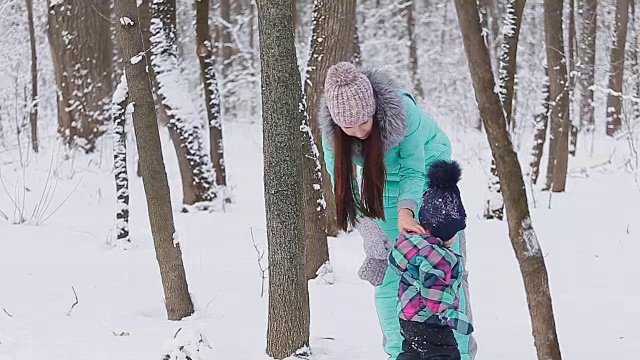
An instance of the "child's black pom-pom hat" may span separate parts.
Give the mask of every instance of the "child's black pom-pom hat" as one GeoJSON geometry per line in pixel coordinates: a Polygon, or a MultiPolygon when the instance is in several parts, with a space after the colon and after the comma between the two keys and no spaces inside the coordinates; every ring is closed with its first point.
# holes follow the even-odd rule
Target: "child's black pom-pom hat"
{"type": "Polygon", "coordinates": [[[459,164],[454,161],[437,160],[432,163],[427,176],[429,185],[422,199],[422,204],[419,214],[419,220],[423,227],[428,228],[432,235],[439,238],[443,241],[449,240],[457,233],[466,228],[466,214],[457,184],[460,180],[461,176],[461,169],[459,164]]]}

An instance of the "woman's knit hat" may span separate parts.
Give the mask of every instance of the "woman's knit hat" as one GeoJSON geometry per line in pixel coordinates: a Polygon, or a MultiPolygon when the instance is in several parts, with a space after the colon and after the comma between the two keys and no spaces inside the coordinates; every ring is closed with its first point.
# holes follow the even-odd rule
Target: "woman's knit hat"
{"type": "Polygon", "coordinates": [[[430,231],[431,235],[440,239],[443,241],[447,241],[460,231],[466,229],[466,214],[457,184],[461,176],[461,170],[459,164],[454,161],[437,160],[433,162],[429,170],[428,175],[429,186],[422,198],[422,204],[419,214],[419,220],[422,225],[430,231]]]}
{"type": "Polygon", "coordinates": [[[333,120],[337,125],[345,127],[351,127],[356,126],[365,122],[375,114],[376,106],[372,85],[367,77],[352,64],[348,62],[341,62],[330,67],[326,75],[324,91],[327,105],[330,114],[333,120]]]}

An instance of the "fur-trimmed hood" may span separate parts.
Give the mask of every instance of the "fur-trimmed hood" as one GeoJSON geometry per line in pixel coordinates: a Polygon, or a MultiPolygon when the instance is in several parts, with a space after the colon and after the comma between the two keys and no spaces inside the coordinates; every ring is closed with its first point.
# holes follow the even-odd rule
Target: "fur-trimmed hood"
{"type": "MultiPolygon", "coordinates": [[[[363,74],[368,78],[372,86],[376,105],[376,111],[373,119],[378,123],[383,144],[383,148],[385,152],[397,145],[401,142],[405,135],[407,126],[407,113],[403,102],[402,95],[399,93],[398,88],[391,78],[381,70],[362,70],[363,74]]],[[[322,141],[326,144],[333,149],[334,133],[338,127],[333,120],[327,106],[324,94],[320,102],[318,123],[322,134],[322,141]]],[[[359,140],[354,143],[359,145],[359,140]]]]}

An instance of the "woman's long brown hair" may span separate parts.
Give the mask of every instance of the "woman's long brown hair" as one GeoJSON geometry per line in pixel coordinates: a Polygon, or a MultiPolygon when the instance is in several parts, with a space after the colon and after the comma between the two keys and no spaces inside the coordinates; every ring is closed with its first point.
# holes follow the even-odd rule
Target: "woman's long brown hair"
{"type": "Polygon", "coordinates": [[[362,147],[361,151],[363,158],[362,196],[353,192],[357,182],[354,173],[354,168],[352,160],[354,142],[359,140],[345,134],[340,128],[336,126],[334,137],[334,146],[335,156],[334,173],[337,220],[339,228],[346,231],[349,224],[354,225],[357,209],[365,216],[374,218],[385,219],[383,208],[383,192],[386,173],[384,162],[384,152],[377,120],[374,120],[371,132],[368,138],[362,142],[362,147]]]}

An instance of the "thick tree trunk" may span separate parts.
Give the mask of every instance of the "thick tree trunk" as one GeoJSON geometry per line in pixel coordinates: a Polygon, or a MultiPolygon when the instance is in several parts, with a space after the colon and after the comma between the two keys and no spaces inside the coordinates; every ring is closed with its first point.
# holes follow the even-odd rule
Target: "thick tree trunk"
{"type": "Polygon", "coordinates": [[[339,61],[350,61],[355,54],[354,43],[356,24],[356,18],[355,14],[356,0],[330,1],[318,0],[314,2],[313,26],[311,43],[305,83],[305,92],[307,101],[310,126],[320,152],[319,156],[322,168],[323,188],[327,203],[326,214],[327,222],[326,227],[328,236],[336,236],[339,232],[337,226],[335,204],[330,178],[325,168],[324,157],[321,144],[322,140],[318,126],[318,111],[322,95],[324,91],[324,81],[328,68],[339,61]]]}
{"type": "Polygon", "coordinates": [[[329,255],[327,241],[327,234],[335,237],[338,233],[335,208],[335,201],[329,175],[325,166],[321,143],[322,140],[318,126],[318,116],[319,102],[324,90],[324,78],[329,67],[338,62],[352,60],[355,55],[356,23],[356,0],[334,1],[318,0],[314,2],[312,38],[305,82],[305,92],[307,101],[311,136],[316,142],[316,149],[308,153],[309,149],[305,148],[305,199],[307,199],[306,214],[307,261],[307,278],[314,278],[320,266],[329,260],[329,255]],[[321,174],[316,174],[317,162],[320,162],[321,174]],[[318,184],[322,184],[322,188],[317,188],[318,184]]]}
{"type": "Polygon", "coordinates": [[[26,4],[28,20],[29,34],[30,39],[31,61],[31,100],[29,108],[30,129],[31,137],[31,145],[34,152],[39,152],[39,145],[37,128],[38,112],[38,79],[37,58],[36,43],[34,25],[32,0],[26,0],[26,4]]]}
{"type": "Polygon", "coordinates": [[[178,236],[175,231],[169,188],[162,152],[153,96],[151,90],[151,83],[142,58],[146,56],[144,51],[135,0],[115,0],[115,7],[119,22],[118,31],[129,91],[129,99],[134,105],[132,115],[142,170],[142,178],[147,204],[152,235],[165,296],[165,306],[169,320],[179,320],[192,314],[194,310],[188,289],[178,236]]]}
{"type": "Polygon", "coordinates": [[[612,136],[621,129],[622,121],[622,94],[624,69],[625,51],[628,23],[629,0],[617,0],[616,7],[616,17],[613,44],[611,48],[610,59],[609,85],[608,88],[609,92],[606,109],[607,113],[607,125],[606,134],[612,136]]]}
{"type": "Polygon", "coordinates": [[[188,190],[183,192],[183,205],[190,205],[197,204],[199,208],[209,208],[208,204],[217,198],[217,187],[213,168],[210,157],[205,150],[203,139],[203,122],[190,98],[182,77],[178,55],[176,27],[176,13],[175,0],[152,0],[151,7],[151,60],[157,84],[157,92],[162,101],[163,107],[169,118],[168,128],[177,151],[183,178],[183,189],[188,186],[188,190]]]}
{"type": "Polygon", "coordinates": [[[547,187],[554,192],[564,192],[566,183],[568,160],[568,137],[570,130],[570,122],[566,115],[569,103],[566,59],[564,55],[564,45],[562,21],[563,7],[563,0],[544,0],[545,20],[545,39],[548,70],[549,74],[551,106],[550,117],[551,127],[550,153],[547,180],[547,187]]]}
{"type": "Polygon", "coordinates": [[[48,21],[48,35],[54,67],[58,96],[58,113],[59,131],[67,145],[77,146],[87,152],[94,152],[97,138],[105,132],[110,123],[109,109],[112,93],[112,47],[110,23],[101,16],[109,17],[111,10],[108,1],[88,0],[60,0],[49,2],[48,21]]]}
{"type": "Polygon", "coordinates": [[[269,309],[267,335],[267,355],[280,360],[309,345],[309,329],[310,315],[307,282],[305,275],[305,232],[303,176],[303,160],[301,150],[301,127],[304,123],[304,106],[293,34],[291,5],[290,0],[259,0],[258,4],[262,89],[263,123],[264,179],[268,245],[269,277],[269,309]]]}
{"type": "Polygon", "coordinates": [[[597,18],[597,8],[598,0],[582,0],[582,13],[579,46],[581,51],[578,51],[580,96],[580,118],[581,128],[588,132],[593,131],[595,122],[594,119],[594,92],[590,87],[595,84],[595,68],[596,46],[597,18]]]}
{"type": "Polygon", "coordinates": [[[128,102],[128,89],[127,80],[124,73],[114,92],[112,103],[112,112],[114,139],[113,151],[114,161],[114,172],[116,188],[116,242],[117,246],[126,248],[130,244],[129,231],[129,184],[127,168],[126,121],[126,109],[128,102]]]}
{"type": "Polygon", "coordinates": [[[496,161],[497,171],[501,181],[504,196],[511,242],[522,273],[532,325],[534,338],[539,360],[560,360],[561,356],[558,342],[546,268],[542,251],[531,223],[524,182],[522,177],[521,168],[507,129],[505,116],[498,96],[494,91],[495,85],[489,52],[483,41],[478,10],[475,2],[466,0],[455,0],[459,23],[479,110],[485,126],[492,153],[496,161]]]}
{"type": "Polygon", "coordinates": [[[530,175],[532,184],[536,184],[538,179],[541,160],[543,155],[544,145],[546,138],[549,117],[550,105],[549,80],[547,67],[545,65],[545,81],[543,93],[544,94],[543,105],[543,111],[535,116],[534,123],[534,138],[530,166],[530,175]]]}
{"type": "Polygon", "coordinates": [[[224,152],[222,132],[222,123],[220,117],[220,98],[217,79],[215,72],[215,61],[213,57],[213,50],[210,35],[210,29],[208,20],[209,8],[209,0],[196,0],[196,35],[197,47],[196,49],[199,60],[201,71],[201,78],[203,83],[205,103],[209,128],[210,156],[215,170],[216,180],[216,184],[221,187],[222,194],[226,194],[226,171],[224,161],[224,152]]]}
{"type": "Polygon", "coordinates": [[[414,93],[421,99],[424,98],[424,91],[420,79],[417,46],[415,35],[415,22],[413,13],[415,8],[414,0],[410,0],[407,5],[406,12],[407,30],[409,42],[409,59],[410,71],[414,93]]]}
{"type": "MultiPolygon", "coordinates": [[[[508,0],[503,26],[502,41],[500,49],[498,69],[499,77],[498,83],[500,99],[504,109],[509,131],[512,131],[515,127],[515,121],[513,118],[513,110],[515,81],[515,77],[517,70],[517,50],[522,17],[526,0],[508,0]]],[[[489,178],[488,195],[485,205],[484,217],[487,219],[497,219],[502,220],[504,212],[504,202],[502,197],[501,188],[495,165],[495,160],[492,159],[491,166],[491,170],[489,178]]]]}

